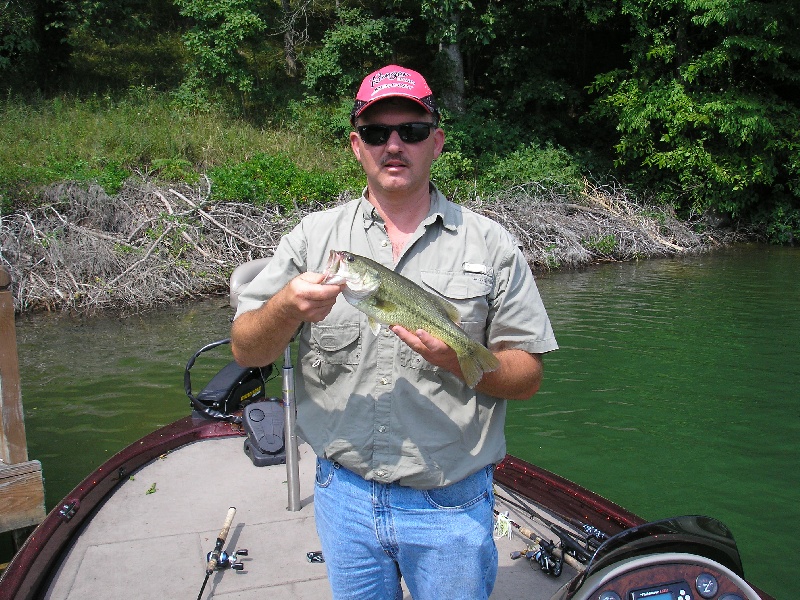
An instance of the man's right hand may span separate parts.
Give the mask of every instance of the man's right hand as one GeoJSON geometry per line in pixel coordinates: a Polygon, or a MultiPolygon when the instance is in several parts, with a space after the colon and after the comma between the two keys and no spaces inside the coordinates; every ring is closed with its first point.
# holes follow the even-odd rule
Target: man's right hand
{"type": "Polygon", "coordinates": [[[282,304],[282,308],[293,318],[300,322],[318,322],[324,319],[330,312],[336,302],[336,298],[343,288],[345,284],[321,284],[326,275],[319,273],[307,272],[299,275],[290,281],[275,297],[282,304]]]}
{"type": "Polygon", "coordinates": [[[295,277],[267,302],[259,308],[239,315],[234,322],[231,331],[232,343],[231,347],[235,360],[243,366],[264,366],[276,360],[281,354],[303,322],[317,322],[323,320],[331,311],[344,285],[322,284],[325,275],[319,273],[307,272],[295,277]]]}

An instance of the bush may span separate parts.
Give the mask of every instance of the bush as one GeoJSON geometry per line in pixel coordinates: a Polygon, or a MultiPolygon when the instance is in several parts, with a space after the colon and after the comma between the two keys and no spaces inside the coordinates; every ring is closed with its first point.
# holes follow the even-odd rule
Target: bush
{"type": "Polygon", "coordinates": [[[353,90],[357,88],[366,73],[381,66],[393,56],[394,49],[391,43],[409,27],[409,21],[390,17],[374,19],[359,9],[343,9],[338,10],[339,21],[324,34],[321,47],[309,53],[305,59],[305,76],[304,83],[308,89],[326,98],[352,97],[353,90]]]}
{"type": "Polygon", "coordinates": [[[289,209],[303,204],[316,203],[325,204],[334,201],[347,186],[347,178],[340,172],[325,172],[301,169],[287,156],[282,154],[274,155],[259,153],[249,160],[239,163],[225,165],[211,169],[208,174],[214,184],[212,191],[212,199],[216,201],[232,201],[247,202],[259,205],[273,204],[289,209]]]}
{"type": "Polygon", "coordinates": [[[484,193],[498,192],[514,186],[534,182],[541,182],[561,186],[579,193],[583,188],[583,180],[580,169],[573,158],[566,150],[548,144],[543,147],[531,145],[496,160],[486,171],[480,181],[480,187],[484,193]]]}
{"type": "Polygon", "coordinates": [[[460,201],[460,195],[459,191],[467,186],[474,187],[475,173],[474,161],[464,155],[458,150],[450,150],[442,153],[432,166],[431,177],[441,192],[454,201],[460,201]]]}
{"type": "Polygon", "coordinates": [[[791,200],[785,199],[775,203],[771,210],[763,212],[761,216],[756,219],[764,229],[766,235],[769,242],[774,244],[789,245],[797,245],[800,238],[800,208],[793,206],[791,200]]]}

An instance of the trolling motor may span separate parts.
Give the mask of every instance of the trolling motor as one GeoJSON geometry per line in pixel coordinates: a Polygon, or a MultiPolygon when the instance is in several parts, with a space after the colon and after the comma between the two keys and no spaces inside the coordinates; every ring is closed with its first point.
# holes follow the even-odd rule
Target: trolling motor
{"type": "Polygon", "coordinates": [[[244,442],[244,451],[256,467],[286,463],[285,428],[284,404],[280,398],[266,397],[265,384],[272,371],[272,364],[259,368],[242,367],[233,360],[220,370],[196,396],[192,393],[190,371],[198,357],[203,353],[230,342],[227,338],[206,345],[196,352],[188,362],[184,375],[184,387],[192,407],[197,411],[209,417],[243,425],[247,436],[244,442]],[[235,413],[243,409],[242,417],[235,413]]]}
{"type": "Polygon", "coordinates": [[[265,398],[265,383],[272,370],[272,365],[258,368],[243,367],[232,361],[216,374],[200,393],[195,396],[192,392],[190,371],[198,357],[203,353],[222,345],[231,343],[230,337],[206,345],[197,351],[187,363],[184,375],[184,388],[193,409],[209,417],[236,423],[242,423],[242,417],[234,414],[245,405],[265,398]]]}

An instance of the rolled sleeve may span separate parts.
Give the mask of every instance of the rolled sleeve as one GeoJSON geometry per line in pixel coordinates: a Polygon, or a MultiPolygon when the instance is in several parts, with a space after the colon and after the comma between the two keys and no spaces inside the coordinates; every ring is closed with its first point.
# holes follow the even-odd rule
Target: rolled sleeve
{"type": "Polygon", "coordinates": [[[496,350],[513,348],[536,354],[544,353],[559,349],[533,275],[520,250],[514,246],[499,264],[495,285],[495,294],[491,306],[492,312],[487,339],[490,349],[496,350]]]}
{"type": "Polygon", "coordinates": [[[294,230],[282,238],[271,260],[265,267],[245,288],[240,294],[235,318],[242,314],[259,308],[296,276],[306,271],[305,245],[302,240],[301,226],[299,224],[294,230]]]}

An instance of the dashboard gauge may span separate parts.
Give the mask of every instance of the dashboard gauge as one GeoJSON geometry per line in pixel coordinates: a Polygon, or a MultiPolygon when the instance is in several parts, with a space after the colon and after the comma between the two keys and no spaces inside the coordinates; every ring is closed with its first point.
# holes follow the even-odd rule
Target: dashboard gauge
{"type": "Polygon", "coordinates": [[[695,584],[697,590],[700,596],[707,599],[713,598],[717,594],[718,588],[718,583],[715,577],[708,573],[702,573],[697,576],[695,584]]]}

